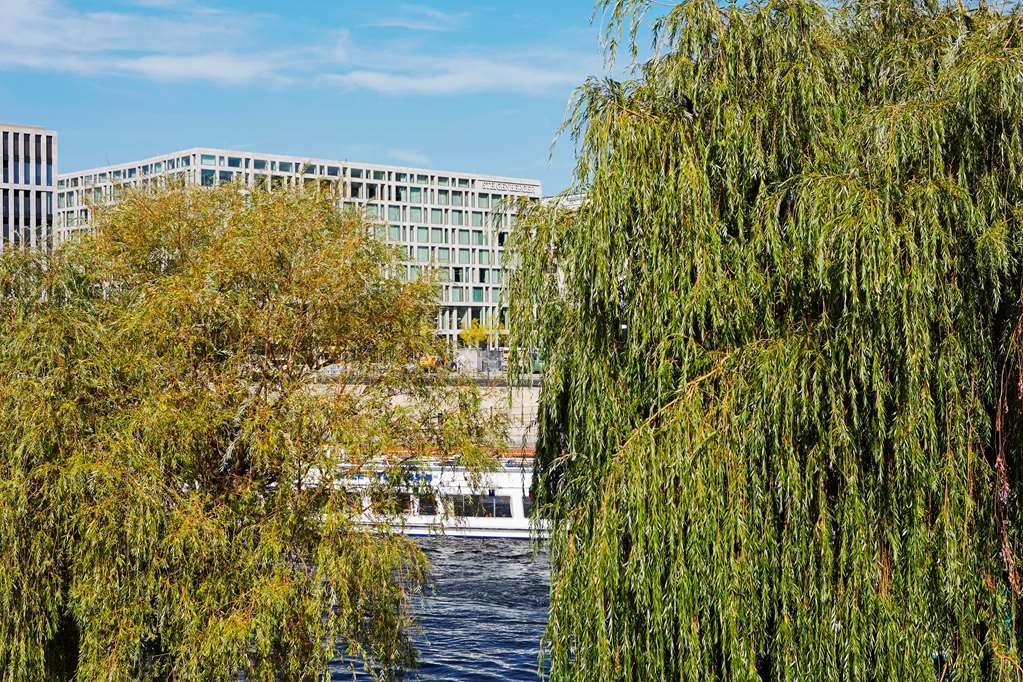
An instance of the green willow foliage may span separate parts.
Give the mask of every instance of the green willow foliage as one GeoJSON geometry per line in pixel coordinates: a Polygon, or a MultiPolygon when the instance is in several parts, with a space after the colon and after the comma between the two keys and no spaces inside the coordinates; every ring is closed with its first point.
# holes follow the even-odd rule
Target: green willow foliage
{"type": "Polygon", "coordinates": [[[360,216],[339,214],[331,197],[288,191],[244,193],[233,187],[129,194],[117,207],[101,212],[97,236],[48,256],[7,251],[0,261],[0,637],[0,680],[153,680],[310,679],[326,674],[328,662],[340,651],[383,675],[412,663],[408,603],[425,578],[426,559],[409,540],[392,532],[386,503],[410,467],[427,456],[460,454],[472,468],[485,466],[500,443],[500,425],[480,414],[477,392],[419,367],[419,358],[436,353],[434,292],[428,282],[404,283],[388,275],[396,255],[371,237],[360,216]],[[364,499],[338,483],[359,473],[374,474],[387,453],[403,453],[373,494],[379,526],[362,525],[364,499]],[[311,385],[312,372],[337,361],[344,370],[336,386],[311,385]]]}
{"type": "Polygon", "coordinates": [[[722,7],[705,0],[668,5],[639,0],[603,0],[613,50],[623,35],[630,46],[653,25],[654,49],[625,82],[591,80],[579,89],[566,128],[577,144],[577,188],[587,195],[578,212],[543,206],[520,222],[510,316],[517,358],[544,357],[536,492],[540,513],[552,519],[552,610],[546,638],[554,680],[720,679],[725,680],[1021,680],[1020,554],[1021,276],[1023,272],[1023,18],[1016,11],[904,0],[828,4],[791,0],[722,7]]]}

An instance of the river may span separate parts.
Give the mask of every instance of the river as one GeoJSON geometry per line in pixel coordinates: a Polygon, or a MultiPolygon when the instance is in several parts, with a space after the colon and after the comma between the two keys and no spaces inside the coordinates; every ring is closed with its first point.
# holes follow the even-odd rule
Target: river
{"type": "MultiPolygon", "coordinates": [[[[535,555],[529,541],[439,537],[418,540],[432,562],[432,588],[415,609],[423,632],[415,638],[421,667],[406,677],[411,680],[450,681],[537,680],[539,642],[546,623],[549,599],[549,569],[546,553],[535,555]]],[[[352,680],[351,672],[339,666],[333,680],[352,680]]]]}

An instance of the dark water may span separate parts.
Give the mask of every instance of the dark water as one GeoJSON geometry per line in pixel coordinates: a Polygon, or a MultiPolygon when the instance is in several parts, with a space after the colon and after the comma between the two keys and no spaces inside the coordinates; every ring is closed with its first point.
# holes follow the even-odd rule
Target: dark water
{"type": "MultiPolygon", "coordinates": [[[[415,638],[421,667],[408,675],[408,679],[481,681],[498,680],[537,680],[539,642],[546,623],[549,592],[548,556],[542,552],[535,556],[529,541],[461,538],[448,537],[419,540],[433,565],[433,588],[415,609],[423,633],[415,638]]],[[[334,680],[351,680],[351,673],[339,669],[334,680]]]]}

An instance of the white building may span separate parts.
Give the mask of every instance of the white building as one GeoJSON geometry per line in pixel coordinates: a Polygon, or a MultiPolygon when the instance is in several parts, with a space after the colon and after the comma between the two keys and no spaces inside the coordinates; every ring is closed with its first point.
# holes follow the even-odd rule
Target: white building
{"type": "Polygon", "coordinates": [[[57,160],[57,135],[55,131],[33,126],[0,124],[0,157],[2,161],[0,172],[0,203],[2,210],[0,221],[0,250],[15,245],[49,249],[54,236],[54,217],[53,210],[57,160]]]}
{"type": "Polygon", "coordinates": [[[441,309],[438,315],[438,332],[452,339],[475,319],[486,325],[499,325],[503,319],[502,287],[506,278],[504,248],[513,217],[506,198],[520,197],[541,198],[541,183],[535,180],[381,165],[203,148],[194,148],[149,159],[60,175],[57,184],[57,239],[59,243],[90,227],[91,206],[114,204],[120,187],[158,185],[170,180],[207,187],[236,180],[250,187],[302,186],[310,183],[338,185],[341,207],[364,209],[371,219],[379,221],[378,236],[404,250],[406,277],[415,278],[427,267],[435,268],[441,283],[441,309]]]}

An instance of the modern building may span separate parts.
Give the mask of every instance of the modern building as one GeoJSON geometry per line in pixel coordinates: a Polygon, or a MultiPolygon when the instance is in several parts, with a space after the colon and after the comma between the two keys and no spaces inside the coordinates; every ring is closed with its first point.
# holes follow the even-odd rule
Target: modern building
{"type": "Polygon", "coordinates": [[[54,235],[54,198],[57,162],[57,135],[55,131],[33,126],[0,124],[0,147],[2,151],[2,169],[0,173],[0,203],[2,207],[2,218],[0,224],[0,250],[16,245],[33,248],[50,248],[54,235]]]}
{"type": "Polygon", "coordinates": [[[339,208],[363,209],[377,224],[377,235],[404,250],[405,276],[416,279],[425,268],[434,268],[440,281],[441,308],[438,315],[437,331],[454,342],[458,332],[476,320],[487,326],[500,326],[503,321],[502,289],[506,276],[504,249],[514,214],[509,198],[522,197],[540,200],[542,184],[537,180],[340,161],[203,148],[194,148],[143,160],[60,175],[57,182],[57,242],[64,241],[89,228],[93,207],[114,204],[121,188],[160,185],[172,181],[201,186],[213,186],[229,182],[270,189],[287,186],[334,185],[339,189],[339,208]]]}

